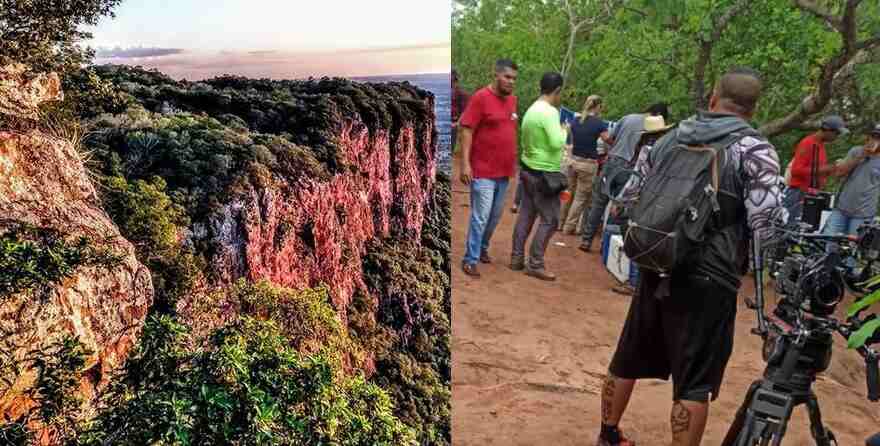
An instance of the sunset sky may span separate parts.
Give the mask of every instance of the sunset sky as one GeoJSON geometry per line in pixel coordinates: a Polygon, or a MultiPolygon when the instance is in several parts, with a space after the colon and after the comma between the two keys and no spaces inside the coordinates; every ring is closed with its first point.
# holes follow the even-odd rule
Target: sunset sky
{"type": "Polygon", "coordinates": [[[95,63],[126,63],[159,69],[174,77],[195,80],[229,72],[252,77],[297,78],[312,76],[360,76],[449,72],[451,62],[450,47],[451,4],[449,0],[298,1],[275,0],[126,0],[116,10],[116,18],[105,18],[98,26],[89,29],[95,36],[87,44],[99,50],[95,63]]]}

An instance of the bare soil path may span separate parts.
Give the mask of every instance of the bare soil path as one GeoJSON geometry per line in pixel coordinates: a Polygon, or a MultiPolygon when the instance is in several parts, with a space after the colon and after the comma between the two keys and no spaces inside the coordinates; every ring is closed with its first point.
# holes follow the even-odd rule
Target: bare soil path
{"type": "MultiPolygon", "coordinates": [[[[630,298],[610,291],[615,282],[602,266],[598,253],[586,254],[576,249],[579,238],[555,234],[547,256],[548,269],[558,275],[557,282],[543,282],[508,269],[512,229],[516,215],[506,210],[490,250],[495,263],[479,266],[483,278],[473,279],[460,272],[469,209],[467,189],[454,177],[453,202],[453,377],[453,444],[459,446],[508,445],[594,445],[598,430],[601,384],[629,306],[630,298]]],[[[880,405],[865,400],[864,367],[857,353],[845,350],[838,336],[830,370],[815,384],[824,419],[842,446],[861,446],[868,435],[880,430],[880,405]]],[[[740,302],[734,351],[719,398],[711,407],[703,445],[719,445],[748,386],[763,370],[759,339],[748,332],[755,324],[754,314],[740,302]]],[[[642,446],[662,445],[668,443],[671,382],[643,381],[638,384],[621,427],[642,446]]],[[[813,445],[804,408],[797,409],[784,441],[785,445],[813,445]]],[[[512,201],[514,189],[508,190],[507,209],[512,201]]],[[[752,288],[744,286],[740,299],[752,288]]]]}

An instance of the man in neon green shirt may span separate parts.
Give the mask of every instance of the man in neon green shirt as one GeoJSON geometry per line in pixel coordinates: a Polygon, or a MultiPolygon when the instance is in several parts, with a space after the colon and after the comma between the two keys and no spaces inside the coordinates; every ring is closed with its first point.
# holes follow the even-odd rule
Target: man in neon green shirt
{"type": "Polygon", "coordinates": [[[519,180],[523,187],[522,201],[514,231],[511,264],[513,270],[525,270],[526,274],[544,280],[555,281],[555,275],[545,270],[544,254],[558,224],[560,205],[556,181],[565,177],[561,175],[561,162],[568,131],[568,125],[561,125],[559,109],[563,79],[559,73],[551,72],[544,74],[540,83],[541,95],[524,115],[521,128],[522,140],[520,155],[520,171],[519,180]],[[541,220],[532,239],[527,263],[524,256],[526,243],[537,217],[541,220]]]}

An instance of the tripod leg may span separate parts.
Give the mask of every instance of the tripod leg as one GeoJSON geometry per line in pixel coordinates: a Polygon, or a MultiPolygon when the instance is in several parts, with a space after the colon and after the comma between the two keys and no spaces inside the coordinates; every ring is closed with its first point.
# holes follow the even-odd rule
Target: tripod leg
{"type": "Polygon", "coordinates": [[[838,445],[832,432],[824,427],[821,420],[821,414],[817,399],[814,393],[811,392],[806,401],[806,405],[808,410],[811,426],[811,432],[817,446],[827,446],[838,445]]]}
{"type": "Polygon", "coordinates": [[[748,431],[752,423],[746,424],[747,416],[747,410],[751,404],[755,391],[761,386],[761,381],[754,381],[750,387],[742,404],[737,411],[734,419],[721,445],[722,446],[738,446],[737,439],[746,428],[745,435],[748,435],[748,431]]]}

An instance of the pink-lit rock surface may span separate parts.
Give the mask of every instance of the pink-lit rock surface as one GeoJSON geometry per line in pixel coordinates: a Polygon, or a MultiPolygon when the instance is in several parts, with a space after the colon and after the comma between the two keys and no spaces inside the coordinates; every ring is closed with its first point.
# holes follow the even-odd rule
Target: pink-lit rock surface
{"type": "MultiPolygon", "coordinates": [[[[417,240],[420,236],[425,202],[433,191],[436,165],[434,159],[437,144],[432,111],[427,118],[405,122],[395,131],[388,129],[370,129],[356,117],[345,117],[338,126],[332,129],[341,155],[348,167],[344,172],[334,174],[329,181],[306,180],[293,183],[277,177],[269,187],[251,187],[231,198],[207,223],[215,245],[220,247],[210,265],[222,282],[229,283],[242,276],[252,280],[267,279],[280,285],[299,289],[325,284],[330,288],[334,304],[342,317],[355,290],[364,287],[361,272],[361,258],[368,240],[393,236],[417,240]]],[[[425,109],[433,111],[433,97],[427,97],[425,109]]]]}

